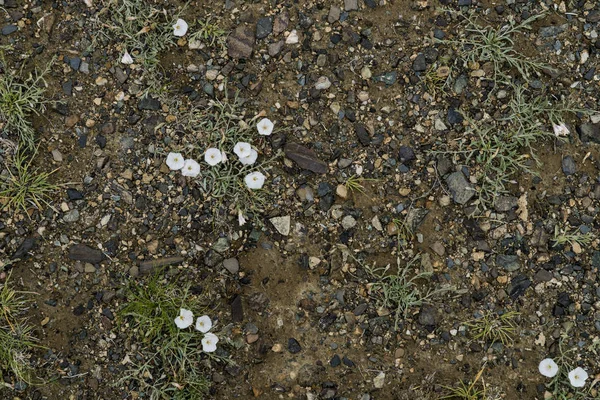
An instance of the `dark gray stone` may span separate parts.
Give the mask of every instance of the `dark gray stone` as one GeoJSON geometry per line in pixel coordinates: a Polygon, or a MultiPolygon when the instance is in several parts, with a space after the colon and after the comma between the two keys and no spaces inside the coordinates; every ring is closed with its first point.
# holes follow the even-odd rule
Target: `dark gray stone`
{"type": "Polygon", "coordinates": [[[423,306],[419,314],[418,319],[418,323],[423,326],[431,327],[435,327],[437,323],[437,317],[435,308],[430,306],[423,306]]]}
{"type": "Polygon", "coordinates": [[[496,264],[500,267],[504,268],[506,271],[511,272],[520,269],[520,264],[519,259],[517,255],[496,255],[496,264]]]}
{"type": "Polygon", "coordinates": [[[6,36],[11,34],[17,31],[18,29],[19,28],[15,25],[7,25],[2,28],[2,34],[6,36]]]}
{"type": "Polygon", "coordinates": [[[466,180],[466,178],[462,172],[455,172],[446,177],[446,182],[452,194],[453,199],[456,203],[460,204],[464,204],[468,202],[474,195],[475,191],[471,184],[466,180]]]}
{"type": "Polygon", "coordinates": [[[299,353],[302,349],[302,348],[298,341],[294,338],[289,338],[288,341],[288,351],[293,354],[299,353]]]}
{"type": "Polygon", "coordinates": [[[518,198],[514,196],[499,196],[495,199],[494,204],[494,209],[499,212],[507,212],[517,206],[518,198]]]}
{"type": "Polygon", "coordinates": [[[576,164],[574,160],[571,156],[565,156],[562,160],[562,169],[564,174],[567,175],[572,175],[576,173],[576,164]]]}
{"type": "Polygon", "coordinates": [[[365,126],[361,124],[356,124],[355,126],[355,130],[357,137],[359,141],[363,146],[367,146],[370,144],[371,140],[370,136],[365,126]]]}
{"type": "Polygon", "coordinates": [[[539,32],[540,36],[548,38],[549,37],[553,37],[563,32],[568,28],[568,24],[563,24],[565,25],[556,25],[544,27],[540,27],[539,32]]]}
{"type": "Polygon", "coordinates": [[[258,39],[262,39],[268,36],[273,30],[273,18],[271,17],[263,17],[258,20],[256,28],[256,38],[258,39]]]}
{"type": "Polygon", "coordinates": [[[302,168],[312,171],[312,172],[324,174],[328,172],[328,164],[319,159],[313,151],[297,143],[287,143],[284,148],[285,156],[292,160],[302,168]]]}
{"type": "Polygon", "coordinates": [[[412,67],[415,72],[422,72],[426,70],[427,68],[427,63],[424,55],[425,54],[419,53],[415,59],[414,59],[412,67]]]}
{"type": "Polygon", "coordinates": [[[92,264],[97,264],[104,260],[105,257],[101,250],[93,249],[86,245],[82,244],[76,244],[70,247],[68,257],[73,260],[88,262],[92,264]]]}
{"type": "Polygon", "coordinates": [[[141,110],[157,111],[161,109],[161,104],[159,100],[148,96],[141,98],[138,104],[138,109],[141,110]]]}
{"type": "Polygon", "coordinates": [[[594,123],[584,123],[577,127],[580,138],[583,142],[589,142],[600,143],[600,123],[592,124],[594,123]]]}

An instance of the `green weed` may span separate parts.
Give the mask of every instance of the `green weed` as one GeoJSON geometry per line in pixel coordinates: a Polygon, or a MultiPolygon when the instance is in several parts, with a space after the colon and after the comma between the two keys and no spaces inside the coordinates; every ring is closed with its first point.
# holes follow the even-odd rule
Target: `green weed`
{"type": "Polygon", "coordinates": [[[510,83],[510,77],[505,71],[515,70],[524,78],[528,78],[531,74],[548,68],[546,64],[533,60],[529,57],[515,50],[514,36],[522,34],[531,29],[531,23],[545,16],[543,14],[536,14],[517,24],[512,18],[504,25],[498,28],[489,25],[481,26],[470,16],[465,16],[465,35],[458,40],[440,40],[438,41],[456,46],[463,64],[470,64],[492,62],[494,71],[492,78],[494,82],[510,83]]]}
{"type": "Polygon", "coordinates": [[[430,301],[434,296],[453,289],[449,288],[431,289],[424,290],[419,287],[416,281],[429,278],[432,273],[424,272],[418,273],[409,278],[409,273],[419,257],[417,256],[405,265],[402,265],[399,257],[397,257],[396,269],[392,273],[390,265],[383,267],[379,267],[362,265],[372,281],[372,285],[370,291],[373,296],[377,298],[380,307],[393,310],[395,311],[394,329],[397,330],[399,322],[402,318],[406,318],[408,312],[412,309],[430,301]]]}
{"type": "Polygon", "coordinates": [[[198,29],[194,33],[190,35],[190,42],[195,41],[199,41],[209,46],[213,46],[218,43],[222,49],[226,45],[224,40],[227,32],[223,29],[218,26],[216,22],[213,22],[213,15],[209,15],[204,18],[197,21],[198,29]]]}
{"type": "Polygon", "coordinates": [[[554,243],[553,247],[567,243],[571,246],[576,243],[580,245],[587,245],[591,243],[596,236],[591,232],[586,233],[582,233],[578,230],[573,231],[569,231],[565,229],[560,229],[557,224],[555,227],[553,239],[554,243]]]}
{"type": "MultiPolygon", "coordinates": [[[[255,124],[258,116],[246,121],[238,96],[231,99],[215,100],[210,102],[208,107],[193,109],[187,117],[187,132],[196,132],[185,136],[185,152],[198,155],[197,159],[202,159],[206,148],[215,147],[228,154],[229,160],[208,168],[203,168],[196,179],[197,183],[206,197],[215,200],[213,209],[215,213],[224,206],[231,213],[240,214],[253,217],[256,223],[260,223],[258,217],[268,202],[267,193],[263,190],[251,190],[246,187],[243,179],[245,175],[257,171],[265,172],[276,159],[280,157],[280,153],[276,153],[270,159],[260,159],[252,165],[241,165],[233,151],[234,146],[240,141],[254,144],[258,141],[257,149],[261,146],[263,140],[257,132],[255,124]]],[[[219,224],[227,221],[215,219],[214,223],[219,224]]]]}
{"type": "Polygon", "coordinates": [[[468,383],[462,381],[455,387],[443,386],[449,393],[439,398],[439,400],[449,399],[462,400],[487,400],[488,398],[486,395],[486,388],[484,384],[478,385],[478,382],[482,375],[484,368],[482,368],[478,373],[473,381],[468,383]]]}
{"type": "Polygon", "coordinates": [[[127,300],[119,312],[119,323],[121,330],[127,332],[131,342],[136,344],[138,350],[130,360],[127,373],[119,382],[134,382],[138,390],[152,400],[167,399],[202,399],[209,387],[210,382],[202,372],[201,360],[206,356],[202,351],[201,341],[202,335],[194,330],[181,330],[173,323],[181,308],[189,309],[199,316],[204,309],[200,298],[190,293],[189,286],[163,280],[158,274],[145,282],[131,282],[127,292],[127,300]]]}
{"type": "Polygon", "coordinates": [[[506,345],[513,342],[513,337],[516,331],[517,325],[514,319],[520,315],[518,312],[511,311],[500,315],[495,313],[490,312],[484,313],[483,317],[464,323],[471,330],[473,339],[486,341],[491,343],[500,342],[504,345],[506,345]]]}
{"type": "Polygon", "coordinates": [[[32,332],[32,328],[25,320],[22,315],[29,307],[29,301],[23,296],[24,292],[19,292],[12,289],[9,285],[9,280],[8,278],[0,288],[0,378],[6,386],[12,387],[17,380],[31,384],[33,380],[32,373],[32,369],[29,360],[30,353],[34,348],[39,347],[37,341],[32,332]],[[13,383],[10,382],[13,377],[13,383]]]}
{"type": "Polygon", "coordinates": [[[27,209],[32,206],[39,210],[43,210],[43,205],[50,206],[49,202],[50,196],[58,187],[57,185],[50,183],[49,177],[57,171],[45,172],[31,166],[37,150],[27,156],[25,150],[18,149],[12,160],[12,166],[6,165],[7,175],[0,175],[0,200],[2,203],[2,209],[6,208],[13,211],[21,209],[28,215],[27,209]]]}
{"type": "Polygon", "coordinates": [[[41,113],[49,101],[45,100],[43,96],[46,90],[46,83],[45,78],[54,63],[54,59],[41,71],[36,70],[25,77],[23,67],[16,71],[9,68],[4,53],[0,52],[0,61],[2,65],[3,73],[0,79],[0,129],[7,138],[12,138],[17,143],[31,150],[35,147],[35,131],[30,120],[30,116],[41,113]]]}

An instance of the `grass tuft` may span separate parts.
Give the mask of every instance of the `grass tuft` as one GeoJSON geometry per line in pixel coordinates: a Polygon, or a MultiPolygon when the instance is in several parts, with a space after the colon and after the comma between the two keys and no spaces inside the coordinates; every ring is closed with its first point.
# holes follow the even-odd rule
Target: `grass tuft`
{"type": "MultiPolygon", "coordinates": [[[[235,98],[211,101],[207,107],[192,109],[187,118],[187,131],[196,133],[191,135],[186,135],[186,151],[197,155],[196,159],[203,159],[205,150],[210,147],[215,147],[227,153],[229,159],[212,167],[202,169],[200,174],[195,180],[206,197],[214,200],[213,213],[218,213],[221,208],[226,206],[226,211],[233,214],[241,214],[252,217],[256,223],[260,223],[259,217],[267,203],[268,198],[265,190],[251,190],[246,187],[243,179],[245,175],[257,171],[265,173],[268,168],[281,154],[277,153],[265,160],[260,150],[263,146],[265,139],[256,132],[255,124],[259,116],[246,120],[242,109],[242,104],[236,94],[235,98]],[[249,143],[259,150],[259,159],[252,165],[242,165],[233,151],[235,144],[240,141],[249,143]]],[[[213,223],[222,223],[227,222],[221,218],[215,218],[213,223]]]]}
{"type": "Polygon", "coordinates": [[[511,18],[508,23],[497,28],[490,25],[480,26],[470,15],[464,16],[465,30],[465,36],[455,40],[439,40],[440,42],[456,46],[463,64],[485,63],[490,62],[493,66],[493,82],[509,83],[511,78],[505,71],[515,70],[525,79],[529,78],[534,72],[538,72],[548,68],[546,64],[533,60],[529,57],[519,52],[515,48],[514,36],[521,34],[531,29],[531,24],[538,19],[543,18],[545,14],[536,14],[518,23],[511,18]]]}
{"type": "Polygon", "coordinates": [[[452,387],[444,386],[444,387],[449,393],[439,398],[439,400],[449,399],[460,400],[487,400],[489,397],[486,396],[486,389],[485,385],[482,380],[481,385],[478,385],[478,380],[479,381],[485,368],[484,366],[478,373],[473,381],[468,383],[461,381],[456,387],[452,387]]]}
{"type": "Polygon", "coordinates": [[[223,29],[215,22],[213,22],[213,15],[209,15],[204,18],[197,21],[197,25],[198,27],[197,31],[190,35],[190,42],[195,41],[199,41],[209,46],[213,46],[218,44],[221,49],[225,48],[225,36],[227,32],[223,29]]]}
{"type": "Polygon", "coordinates": [[[21,315],[28,309],[29,301],[22,295],[25,293],[16,291],[10,287],[8,278],[0,288],[0,378],[6,386],[12,387],[18,381],[32,384],[32,369],[29,362],[30,351],[34,348],[39,347],[36,342],[37,341],[32,332],[32,328],[21,315]]]}
{"type": "Polygon", "coordinates": [[[4,54],[0,51],[0,60],[3,72],[0,82],[0,130],[5,139],[11,139],[16,142],[31,150],[35,147],[35,131],[30,120],[32,114],[38,114],[45,109],[45,104],[49,102],[43,98],[46,88],[45,78],[53,64],[53,60],[41,71],[36,70],[24,78],[23,66],[17,71],[9,69],[4,54]]]}
{"type": "Polygon", "coordinates": [[[466,326],[471,330],[473,339],[478,340],[483,340],[490,343],[490,345],[497,342],[501,342],[504,346],[513,342],[513,335],[515,334],[517,325],[514,319],[520,315],[518,312],[511,311],[500,315],[490,312],[485,313],[482,317],[465,323],[466,326]]]}
{"type": "Polygon", "coordinates": [[[578,230],[574,231],[568,231],[563,229],[559,229],[558,225],[555,226],[553,241],[554,241],[553,247],[554,247],[568,243],[572,247],[576,243],[580,245],[588,245],[594,240],[595,236],[592,232],[582,233],[578,230]]]}
{"type": "Polygon", "coordinates": [[[13,211],[21,209],[29,216],[28,208],[32,206],[39,210],[43,210],[43,205],[50,206],[49,202],[50,196],[58,187],[57,185],[50,183],[49,177],[57,171],[43,172],[31,166],[37,150],[27,158],[25,150],[18,149],[13,158],[13,163],[12,167],[6,165],[7,174],[0,175],[0,201],[2,205],[1,209],[7,209],[13,211]]]}
{"type": "Polygon", "coordinates": [[[120,328],[127,332],[132,343],[137,343],[137,352],[131,357],[126,376],[120,382],[128,382],[130,388],[134,387],[137,392],[145,394],[150,400],[169,399],[202,399],[208,390],[210,382],[202,372],[201,360],[206,357],[202,351],[201,340],[202,334],[192,329],[179,330],[173,322],[182,307],[193,311],[198,317],[204,309],[199,298],[191,294],[188,286],[181,286],[177,283],[161,280],[159,274],[144,282],[131,282],[127,292],[127,301],[119,313],[120,328]]]}
{"type": "Polygon", "coordinates": [[[391,266],[379,267],[364,265],[364,269],[373,281],[370,291],[375,298],[379,301],[379,306],[388,309],[395,310],[394,330],[398,330],[399,321],[407,316],[408,311],[430,301],[434,296],[453,289],[449,288],[430,289],[424,290],[417,285],[417,280],[429,278],[432,274],[427,272],[418,273],[409,278],[409,272],[419,257],[417,256],[410,261],[407,265],[402,266],[399,257],[397,257],[396,270],[390,273],[391,266]]]}

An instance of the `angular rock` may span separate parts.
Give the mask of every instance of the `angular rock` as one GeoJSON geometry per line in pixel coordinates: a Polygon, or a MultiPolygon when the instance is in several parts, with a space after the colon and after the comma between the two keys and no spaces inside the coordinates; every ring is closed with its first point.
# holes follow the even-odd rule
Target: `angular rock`
{"type": "Polygon", "coordinates": [[[363,146],[367,146],[371,143],[371,139],[369,133],[364,125],[360,124],[356,124],[355,126],[355,130],[357,137],[359,141],[363,146]]]}
{"type": "Polygon", "coordinates": [[[302,349],[301,346],[298,341],[294,338],[289,338],[288,341],[288,351],[293,354],[299,353],[302,349]]]}
{"type": "Polygon", "coordinates": [[[274,217],[270,219],[270,221],[278,232],[282,235],[284,236],[288,236],[290,232],[291,220],[290,216],[288,215],[286,216],[278,217],[274,217]]]}
{"type": "Polygon", "coordinates": [[[239,271],[239,261],[235,258],[230,258],[223,261],[223,267],[228,271],[233,274],[237,274],[239,271]]]}
{"type": "Polygon", "coordinates": [[[331,5],[330,10],[328,16],[328,21],[329,23],[333,23],[340,20],[341,11],[339,7],[335,5],[331,5]]]}
{"type": "Polygon", "coordinates": [[[244,317],[243,307],[242,303],[242,299],[241,295],[237,295],[233,300],[231,304],[231,306],[232,322],[237,323],[239,323],[243,321],[244,317]]]}
{"type": "Polygon", "coordinates": [[[399,149],[398,158],[400,162],[404,164],[408,164],[415,159],[415,155],[414,151],[411,147],[402,145],[399,149]]]}
{"type": "Polygon", "coordinates": [[[319,159],[313,151],[297,143],[287,143],[284,148],[285,156],[298,164],[302,168],[312,171],[312,172],[324,174],[328,172],[328,164],[319,159]]]}
{"type": "Polygon", "coordinates": [[[415,59],[413,60],[413,64],[412,66],[414,71],[417,72],[422,72],[426,70],[427,68],[427,64],[426,59],[424,54],[420,53],[419,53],[415,59]]]}
{"type": "Polygon", "coordinates": [[[68,255],[70,259],[77,261],[88,262],[92,264],[97,264],[104,260],[105,257],[101,250],[93,249],[86,245],[82,244],[76,244],[70,247],[68,255]]]}
{"type": "Polygon", "coordinates": [[[161,109],[161,106],[160,101],[154,98],[147,96],[141,99],[138,104],[138,109],[141,110],[157,111],[161,109]]]}
{"type": "Polygon", "coordinates": [[[460,204],[464,204],[468,202],[474,195],[475,191],[471,184],[466,180],[466,178],[462,172],[455,172],[446,177],[446,182],[452,194],[453,199],[456,203],[460,204]]]}
{"type": "Polygon", "coordinates": [[[516,255],[496,255],[496,264],[500,267],[504,268],[506,271],[511,272],[520,269],[519,257],[516,255]]]}
{"type": "Polygon", "coordinates": [[[494,209],[498,212],[507,212],[516,207],[518,202],[518,198],[514,196],[498,196],[494,201],[494,209]]]}
{"type": "Polygon", "coordinates": [[[11,256],[11,260],[24,258],[34,247],[36,243],[37,239],[32,237],[30,238],[26,238],[17,249],[13,255],[11,256]]]}
{"type": "Polygon", "coordinates": [[[565,156],[562,160],[562,169],[564,174],[567,175],[572,175],[576,173],[576,164],[572,156],[565,156]]]}
{"type": "Polygon", "coordinates": [[[344,0],[344,10],[347,11],[351,11],[358,10],[358,0],[344,0]]]}
{"type": "Polygon", "coordinates": [[[580,138],[583,142],[589,142],[600,143],[600,123],[584,123],[577,127],[580,138]]]}
{"type": "Polygon", "coordinates": [[[287,28],[289,24],[289,17],[288,13],[284,11],[276,16],[274,20],[273,27],[273,31],[274,35],[278,35],[285,31],[287,28]]]}
{"type": "Polygon", "coordinates": [[[254,31],[250,27],[240,24],[228,38],[227,42],[228,52],[229,56],[235,59],[248,59],[252,54],[255,42],[254,31]]]}
{"type": "Polygon", "coordinates": [[[272,17],[263,17],[258,20],[256,28],[256,38],[258,39],[262,39],[268,36],[273,30],[273,21],[272,17]]]}

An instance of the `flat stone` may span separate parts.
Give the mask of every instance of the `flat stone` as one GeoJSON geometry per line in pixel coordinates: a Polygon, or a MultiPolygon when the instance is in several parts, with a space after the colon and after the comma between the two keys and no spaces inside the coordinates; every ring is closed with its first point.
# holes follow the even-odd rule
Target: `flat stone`
{"type": "Polygon", "coordinates": [[[179,256],[171,256],[169,257],[165,257],[144,261],[141,262],[139,266],[139,273],[143,275],[152,273],[155,269],[160,268],[166,266],[178,264],[183,262],[184,258],[179,256]]]}
{"type": "Polygon", "coordinates": [[[291,221],[291,217],[288,215],[289,216],[275,217],[271,218],[270,221],[278,232],[282,235],[284,236],[288,236],[290,232],[291,221]]]}
{"type": "Polygon", "coordinates": [[[496,255],[496,264],[500,267],[504,268],[507,272],[512,272],[520,269],[520,264],[518,255],[496,255]]]}
{"type": "Polygon", "coordinates": [[[499,196],[495,198],[494,203],[494,209],[499,212],[507,212],[516,207],[518,202],[518,198],[514,196],[499,196]]]}
{"type": "Polygon", "coordinates": [[[315,85],[315,89],[320,90],[324,90],[328,89],[331,85],[331,81],[325,76],[320,76],[322,77],[319,77],[315,85]]]}
{"type": "Polygon", "coordinates": [[[68,223],[72,223],[78,221],[80,216],[79,211],[75,209],[74,209],[65,213],[62,220],[68,223]]]}
{"type": "Polygon", "coordinates": [[[268,36],[273,30],[273,18],[271,17],[263,17],[258,20],[256,28],[256,38],[258,39],[262,39],[268,36]]]}
{"type": "Polygon", "coordinates": [[[233,274],[237,274],[239,271],[239,263],[237,259],[235,258],[230,258],[223,261],[223,267],[228,271],[233,274]]]}
{"type": "Polygon", "coordinates": [[[333,23],[340,20],[341,8],[335,5],[331,5],[330,10],[328,16],[328,21],[329,23],[333,23]]]}
{"type": "Polygon", "coordinates": [[[287,143],[284,148],[285,156],[295,162],[302,168],[312,171],[312,172],[324,174],[328,172],[328,165],[324,161],[320,160],[314,152],[306,147],[296,143],[287,143]]]}
{"type": "Polygon", "coordinates": [[[567,175],[572,175],[576,173],[576,164],[572,156],[565,156],[562,160],[562,169],[564,174],[567,175]]]}
{"type": "Polygon", "coordinates": [[[271,57],[277,56],[281,51],[282,50],[284,45],[284,41],[283,40],[279,40],[278,42],[272,43],[268,45],[268,52],[271,57]]]}
{"type": "Polygon", "coordinates": [[[289,24],[289,14],[285,11],[276,16],[274,20],[273,27],[273,31],[274,35],[278,35],[285,31],[287,28],[289,24]]]}
{"type": "Polygon", "coordinates": [[[415,72],[422,72],[426,70],[427,68],[427,64],[426,59],[424,54],[420,53],[419,53],[415,59],[413,61],[412,67],[415,72]]]}
{"type": "Polygon", "coordinates": [[[368,146],[371,142],[371,138],[366,128],[363,124],[356,124],[355,127],[355,132],[358,139],[362,146],[368,146]]]}
{"type": "Polygon", "coordinates": [[[138,104],[138,109],[141,110],[157,111],[161,109],[161,105],[160,101],[154,98],[148,96],[141,98],[138,104]]]}
{"type": "Polygon", "coordinates": [[[299,353],[302,349],[302,348],[298,341],[294,338],[289,338],[288,341],[288,351],[293,354],[299,353]]]}
{"type": "Polygon", "coordinates": [[[358,10],[358,0],[344,0],[344,10],[347,11],[351,11],[358,10]]]}
{"type": "Polygon", "coordinates": [[[467,180],[463,173],[458,171],[451,174],[446,178],[446,182],[452,194],[453,199],[456,203],[461,204],[465,204],[475,195],[475,191],[471,184],[467,180]]]}
{"type": "Polygon", "coordinates": [[[240,24],[228,38],[227,42],[228,52],[229,56],[235,59],[248,59],[252,54],[255,42],[255,36],[254,31],[249,26],[241,25],[240,24]]]}
{"type": "Polygon", "coordinates": [[[92,264],[97,264],[101,262],[105,257],[103,253],[98,249],[93,249],[87,245],[81,244],[76,244],[70,247],[68,257],[73,260],[91,263],[92,264]]]}
{"type": "Polygon", "coordinates": [[[243,307],[242,303],[242,299],[241,295],[237,295],[233,300],[231,304],[231,308],[232,322],[237,323],[239,323],[243,321],[244,317],[243,307]]]}
{"type": "Polygon", "coordinates": [[[19,28],[15,25],[6,25],[8,26],[4,26],[1,31],[2,33],[2,35],[6,36],[11,34],[17,31],[18,29],[19,28]]]}

